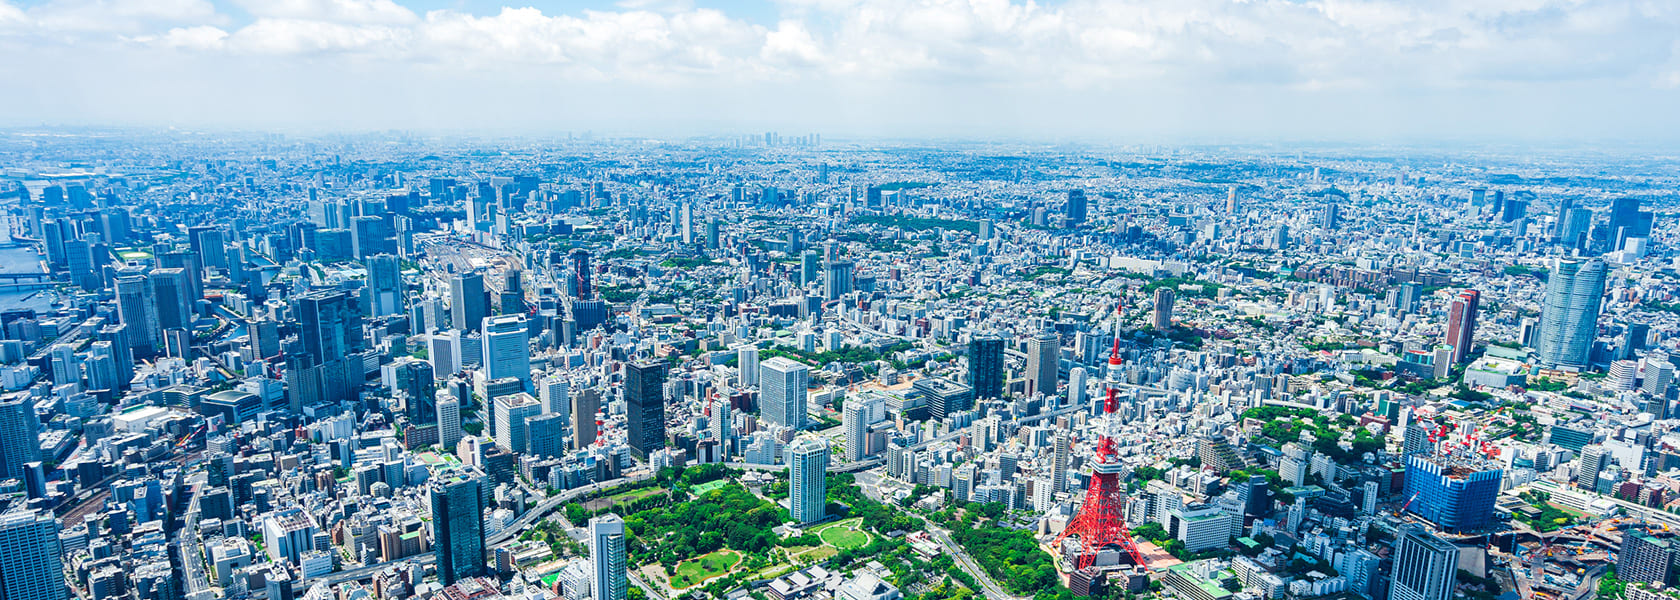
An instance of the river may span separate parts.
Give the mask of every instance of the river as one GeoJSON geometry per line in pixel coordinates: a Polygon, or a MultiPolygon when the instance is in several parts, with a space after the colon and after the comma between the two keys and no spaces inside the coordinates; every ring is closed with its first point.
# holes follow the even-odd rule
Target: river
{"type": "MultiPolygon", "coordinates": [[[[0,219],[0,248],[0,273],[42,273],[41,261],[43,257],[30,246],[8,246],[14,242],[11,238],[11,226],[14,222],[13,216],[0,219]]],[[[50,312],[57,295],[50,290],[33,290],[17,291],[0,289],[0,310],[10,310],[24,308],[34,309],[38,312],[50,312]]]]}

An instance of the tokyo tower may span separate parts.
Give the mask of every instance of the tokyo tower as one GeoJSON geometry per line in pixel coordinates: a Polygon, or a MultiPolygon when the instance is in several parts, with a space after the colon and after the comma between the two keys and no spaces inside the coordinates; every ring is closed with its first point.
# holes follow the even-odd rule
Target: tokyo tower
{"type": "Polygon", "coordinates": [[[1066,538],[1077,537],[1080,547],[1075,570],[1082,570],[1091,566],[1100,550],[1112,546],[1130,555],[1136,565],[1145,565],[1141,554],[1125,523],[1125,491],[1118,477],[1122,467],[1116,448],[1118,385],[1120,364],[1119,337],[1123,302],[1116,307],[1114,339],[1106,375],[1106,391],[1100,423],[1094,472],[1083,504],[1074,518],[1054,541],[1053,547],[1060,551],[1066,538]]]}

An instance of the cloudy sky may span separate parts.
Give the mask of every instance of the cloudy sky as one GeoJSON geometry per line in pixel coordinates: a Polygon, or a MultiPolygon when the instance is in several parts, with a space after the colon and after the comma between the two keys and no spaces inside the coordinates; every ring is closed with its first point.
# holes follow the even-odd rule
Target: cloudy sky
{"type": "Polygon", "coordinates": [[[581,132],[678,135],[767,131],[852,136],[1200,141],[1313,140],[1680,141],[1680,0],[656,0],[0,0],[0,126],[81,124],[234,128],[306,131],[404,129],[505,134],[581,132]]]}

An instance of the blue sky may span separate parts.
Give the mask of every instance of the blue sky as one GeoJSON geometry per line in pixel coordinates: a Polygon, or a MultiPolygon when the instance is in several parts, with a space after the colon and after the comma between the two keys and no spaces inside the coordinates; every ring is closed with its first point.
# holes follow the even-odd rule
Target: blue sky
{"type": "Polygon", "coordinates": [[[393,129],[456,132],[551,134],[585,130],[642,135],[724,134],[771,130],[845,136],[1082,139],[1116,142],[1194,140],[1678,141],[1680,119],[1680,2],[1657,0],[1002,0],[536,0],[510,3],[487,0],[0,0],[0,76],[23,87],[0,97],[0,125],[93,124],[323,131],[393,129]]]}

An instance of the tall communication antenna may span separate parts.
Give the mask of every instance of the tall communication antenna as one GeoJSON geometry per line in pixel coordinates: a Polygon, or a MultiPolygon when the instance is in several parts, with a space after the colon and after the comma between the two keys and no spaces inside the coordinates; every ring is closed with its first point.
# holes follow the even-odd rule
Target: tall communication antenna
{"type": "Polygon", "coordinates": [[[1123,299],[1115,310],[1114,342],[1109,360],[1105,383],[1107,388],[1099,428],[1095,468],[1083,504],[1075,517],[1055,540],[1053,546],[1059,550],[1067,537],[1076,537],[1081,545],[1076,562],[1078,571],[1093,565],[1099,551],[1112,546],[1130,555],[1136,565],[1144,565],[1141,554],[1125,523],[1125,491],[1118,477],[1123,467],[1116,449],[1119,370],[1122,362],[1119,353],[1119,341],[1123,299]]]}

